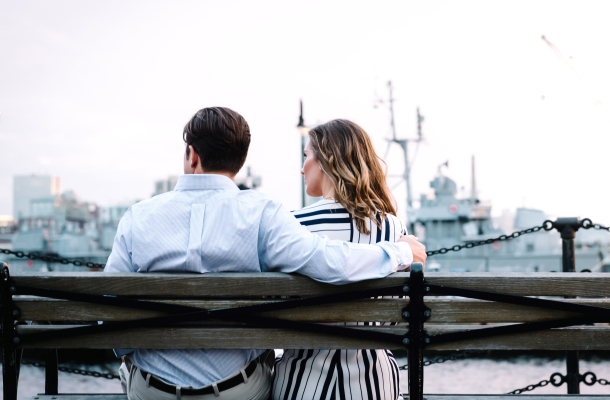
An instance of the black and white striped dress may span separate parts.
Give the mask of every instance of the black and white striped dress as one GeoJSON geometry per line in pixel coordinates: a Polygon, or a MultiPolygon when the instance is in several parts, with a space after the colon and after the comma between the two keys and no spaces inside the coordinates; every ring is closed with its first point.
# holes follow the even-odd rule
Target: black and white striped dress
{"type": "MultiPolygon", "coordinates": [[[[400,371],[392,353],[385,349],[329,350],[309,349],[311,350],[286,350],[275,365],[275,373],[272,391],[272,400],[393,400],[402,399],[400,392],[400,371]]],[[[293,213],[298,220],[312,232],[332,239],[369,244],[385,241],[393,242],[406,233],[406,228],[398,218],[392,215],[387,215],[380,230],[371,220],[367,220],[371,234],[367,235],[359,232],[348,211],[332,200],[323,200],[293,213]]],[[[380,323],[360,322],[353,325],[380,325],[380,323]]]]}

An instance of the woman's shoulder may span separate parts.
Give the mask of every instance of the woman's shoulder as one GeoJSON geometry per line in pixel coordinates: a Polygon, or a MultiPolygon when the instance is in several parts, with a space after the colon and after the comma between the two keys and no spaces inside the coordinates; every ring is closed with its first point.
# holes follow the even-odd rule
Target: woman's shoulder
{"type": "Polygon", "coordinates": [[[297,217],[309,214],[314,215],[319,215],[327,213],[331,213],[335,210],[340,210],[344,209],[342,205],[331,200],[322,199],[317,202],[298,210],[290,211],[296,217],[297,217]]]}

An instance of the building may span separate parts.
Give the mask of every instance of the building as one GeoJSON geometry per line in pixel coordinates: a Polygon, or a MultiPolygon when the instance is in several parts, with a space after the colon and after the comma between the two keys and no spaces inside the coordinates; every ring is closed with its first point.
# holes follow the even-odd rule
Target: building
{"type": "Polygon", "coordinates": [[[178,180],[178,176],[172,175],[167,178],[167,179],[155,181],[155,188],[154,192],[152,196],[154,197],[154,196],[174,190],[178,180]]]}
{"type": "Polygon", "coordinates": [[[30,200],[53,196],[58,196],[61,192],[61,179],[55,176],[41,175],[26,175],[24,176],[15,176],[13,183],[13,217],[17,220],[28,217],[30,212],[30,200]]]}

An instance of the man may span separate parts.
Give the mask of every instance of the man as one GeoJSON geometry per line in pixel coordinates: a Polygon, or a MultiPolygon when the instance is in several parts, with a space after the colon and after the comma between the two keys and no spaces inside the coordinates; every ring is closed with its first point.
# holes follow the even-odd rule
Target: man
{"type": "MultiPolygon", "coordinates": [[[[180,177],[175,190],[136,204],[128,210],[120,222],[105,272],[187,272],[198,273],[236,271],[245,272],[295,272],[323,282],[338,284],[384,277],[417,261],[426,261],[425,248],[413,237],[404,237],[397,243],[382,242],[375,245],[355,244],[329,240],[310,233],[279,203],[256,191],[240,191],[234,183],[235,176],[245,162],[250,142],[249,126],[242,116],[227,108],[215,107],[200,110],[185,126],[183,136],[186,146],[184,161],[184,175],[180,177]]],[[[215,349],[173,350],[138,349],[126,355],[121,370],[122,382],[130,400],[171,399],[185,397],[199,400],[221,396],[225,399],[267,399],[270,391],[270,369],[261,357],[265,350],[219,350],[215,349]]]]}

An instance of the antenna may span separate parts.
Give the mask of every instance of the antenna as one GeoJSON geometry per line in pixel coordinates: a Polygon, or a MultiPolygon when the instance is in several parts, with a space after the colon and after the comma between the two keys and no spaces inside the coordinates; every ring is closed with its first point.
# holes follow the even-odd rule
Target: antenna
{"type": "Polygon", "coordinates": [[[417,139],[397,139],[393,105],[395,100],[393,97],[393,86],[391,81],[388,81],[389,99],[388,101],[390,114],[390,123],[392,130],[392,139],[386,139],[388,144],[384,158],[387,158],[392,143],[396,143],[402,148],[405,167],[403,174],[399,175],[389,175],[389,177],[393,177],[402,178],[391,188],[393,189],[399,185],[404,180],[406,185],[407,197],[407,214],[409,221],[409,228],[410,232],[413,232],[413,224],[414,218],[412,218],[411,213],[413,208],[412,203],[412,195],[410,179],[410,172],[412,165],[409,161],[408,144],[410,142],[420,143],[423,139],[421,125],[425,118],[420,114],[419,107],[417,109],[417,139]]]}
{"type": "Polygon", "coordinates": [[[471,177],[471,203],[474,204],[476,203],[477,195],[476,185],[475,166],[475,157],[476,156],[472,155],[471,177]]]}

